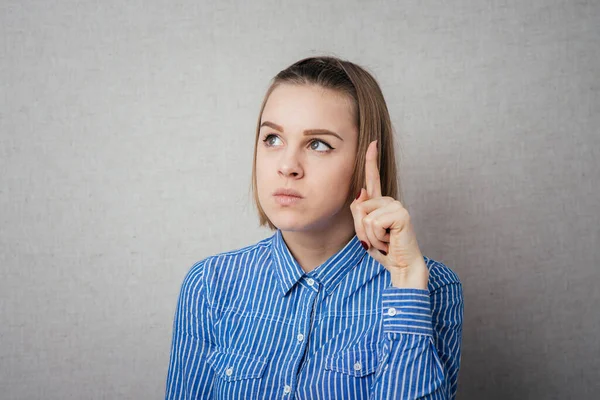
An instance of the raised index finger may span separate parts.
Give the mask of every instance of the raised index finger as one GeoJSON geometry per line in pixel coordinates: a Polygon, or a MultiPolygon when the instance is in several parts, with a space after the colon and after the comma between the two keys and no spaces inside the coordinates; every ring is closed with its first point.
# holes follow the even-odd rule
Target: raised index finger
{"type": "Polygon", "coordinates": [[[377,140],[370,143],[366,155],[365,169],[366,187],[367,193],[370,198],[381,197],[381,187],[379,171],[378,166],[378,161],[377,140]]]}

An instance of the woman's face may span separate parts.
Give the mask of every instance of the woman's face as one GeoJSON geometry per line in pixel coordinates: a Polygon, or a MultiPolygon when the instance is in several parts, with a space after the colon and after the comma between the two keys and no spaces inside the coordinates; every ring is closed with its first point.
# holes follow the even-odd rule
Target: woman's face
{"type": "Polygon", "coordinates": [[[344,206],[347,199],[356,157],[358,134],[351,101],[348,97],[318,86],[283,84],[272,90],[263,111],[257,147],[256,168],[257,190],[260,203],[267,216],[276,227],[285,231],[306,231],[326,228],[341,222],[345,218],[352,218],[349,208],[344,206]],[[281,188],[296,190],[302,198],[275,196],[275,192],[281,188]]]}

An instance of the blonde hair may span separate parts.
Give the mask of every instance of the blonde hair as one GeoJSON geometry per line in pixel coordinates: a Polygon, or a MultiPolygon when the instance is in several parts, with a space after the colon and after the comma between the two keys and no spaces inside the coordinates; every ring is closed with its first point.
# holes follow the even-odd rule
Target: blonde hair
{"type": "Polygon", "coordinates": [[[258,198],[256,178],[256,160],[260,126],[263,110],[270,95],[276,87],[283,84],[304,85],[317,85],[323,88],[333,90],[350,98],[354,106],[358,131],[358,138],[357,157],[349,194],[347,201],[348,206],[354,200],[355,196],[365,184],[365,154],[370,142],[378,139],[379,166],[382,196],[389,196],[403,203],[401,190],[397,175],[397,169],[394,148],[393,129],[386,103],[381,90],[377,82],[371,74],[363,68],[351,62],[331,56],[322,56],[305,58],[294,63],[280,72],[272,79],[261,106],[257,123],[252,172],[252,190],[254,202],[258,211],[260,226],[268,225],[271,230],[277,229],[268,218],[261,206],[258,198]]]}

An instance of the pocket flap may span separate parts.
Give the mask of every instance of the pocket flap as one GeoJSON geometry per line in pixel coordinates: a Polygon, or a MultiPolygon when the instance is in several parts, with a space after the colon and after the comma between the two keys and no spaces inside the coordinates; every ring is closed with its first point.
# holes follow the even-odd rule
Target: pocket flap
{"type": "Polygon", "coordinates": [[[258,378],[262,376],[267,364],[266,360],[254,355],[237,352],[225,352],[216,350],[207,358],[207,362],[218,376],[219,375],[223,380],[230,381],[254,378],[258,378]]]}
{"type": "Polygon", "coordinates": [[[340,353],[326,358],[325,369],[343,373],[357,377],[365,376],[375,372],[377,365],[377,356],[373,351],[361,349],[350,349],[340,353]]]}

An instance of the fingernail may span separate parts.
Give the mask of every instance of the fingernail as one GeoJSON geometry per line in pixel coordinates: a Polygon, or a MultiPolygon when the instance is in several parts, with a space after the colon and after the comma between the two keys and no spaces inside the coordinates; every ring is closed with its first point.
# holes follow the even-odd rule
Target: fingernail
{"type": "Polygon", "coordinates": [[[362,192],[362,188],[358,193],[356,197],[357,200],[360,196],[362,192]]]}
{"type": "Polygon", "coordinates": [[[361,240],[361,243],[364,249],[367,250],[369,249],[369,247],[366,242],[365,242],[361,240]]]}
{"type": "Polygon", "coordinates": [[[379,250],[381,254],[385,255],[383,256],[387,255],[387,252],[383,251],[384,250],[379,250]]]}

